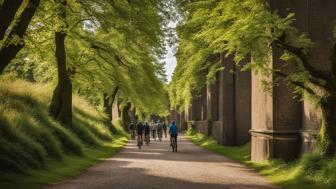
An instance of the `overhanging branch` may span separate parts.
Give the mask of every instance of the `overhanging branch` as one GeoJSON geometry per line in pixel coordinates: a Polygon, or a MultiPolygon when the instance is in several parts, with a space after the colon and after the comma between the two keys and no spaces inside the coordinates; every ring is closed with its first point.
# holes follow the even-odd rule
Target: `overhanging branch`
{"type": "Polygon", "coordinates": [[[289,78],[289,75],[284,73],[280,71],[275,71],[274,73],[275,75],[284,79],[287,79],[288,81],[296,86],[301,88],[310,94],[314,96],[318,96],[317,95],[314,90],[304,85],[304,83],[297,81],[295,81],[289,78]]]}
{"type": "Polygon", "coordinates": [[[272,45],[281,49],[289,52],[299,58],[305,70],[314,78],[310,78],[311,80],[311,82],[324,88],[326,87],[325,84],[317,80],[322,80],[325,82],[327,82],[329,80],[329,76],[323,72],[315,68],[310,64],[307,56],[303,48],[297,47],[296,47],[285,42],[284,41],[283,36],[282,39],[278,39],[273,41],[272,45]]]}

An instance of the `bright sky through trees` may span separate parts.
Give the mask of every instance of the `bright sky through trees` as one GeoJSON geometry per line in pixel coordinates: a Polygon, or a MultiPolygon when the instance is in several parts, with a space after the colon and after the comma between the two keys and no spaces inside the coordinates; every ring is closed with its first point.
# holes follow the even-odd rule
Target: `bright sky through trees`
{"type": "Polygon", "coordinates": [[[165,62],[166,62],[165,66],[167,77],[168,82],[170,82],[172,77],[172,75],[176,66],[176,58],[173,51],[173,48],[169,47],[168,47],[167,51],[168,50],[166,55],[165,56],[165,62]]]}
{"type": "MultiPolygon", "coordinates": [[[[179,44],[174,44],[173,48],[168,45],[166,46],[167,50],[164,61],[165,61],[165,67],[167,78],[168,84],[171,81],[174,70],[176,66],[176,60],[174,48],[179,44]]],[[[171,22],[167,25],[175,29],[177,23],[171,22]]]]}

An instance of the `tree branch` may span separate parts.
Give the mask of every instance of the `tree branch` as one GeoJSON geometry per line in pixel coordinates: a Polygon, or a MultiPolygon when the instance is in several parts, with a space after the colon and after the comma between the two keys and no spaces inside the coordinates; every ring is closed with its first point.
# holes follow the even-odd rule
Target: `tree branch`
{"type": "Polygon", "coordinates": [[[280,71],[276,71],[274,72],[276,76],[286,79],[296,86],[301,88],[310,94],[314,96],[318,96],[317,95],[314,90],[304,85],[304,83],[296,81],[293,80],[289,78],[289,75],[284,73],[280,71]]]}
{"type": "Polygon", "coordinates": [[[25,34],[26,31],[40,3],[40,0],[29,0],[28,4],[24,9],[20,16],[19,15],[18,21],[14,26],[5,40],[5,46],[1,47],[0,52],[0,74],[1,74],[7,65],[14,59],[17,54],[24,46],[24,42],[23,40],[18,43],[13,44],[11,41],[14,37],[18,37],[18,38],[22,39],[25,34]]]}
{"type": "Polygon", "coordinates": [[[2,40],[3,39],[8,28],[15,19],[15,16],[23,1],[24,0],[5,0],[0,8],[0,40],[2,40]]]}
{"type": "MultiPolygon", "coordinates": [[[[114,54],[114,59],[119,63],[117,64],[122,65],[128,68],[129,68],[129,66],[123,62],[119,56],[114,54]]],[[[94,44],[90,46],[92,47],[90,48],[101,50],[109,54],[110,54],[112,53],[108,50],[104,48],[94,44]]]]}
{"type": "Polygon", "coordinates": [[[326,86],[319,81],[316,80],[324,80],[324,82],[327,82],[329,80],[329,76],[323,72],[315,68],[310,64],[306,54],[303,48],[295,47],[285,42],[285,37],[280,37],[279,39],[275,40],[274,40],[272,44],[276,47],[281,48],[279,49],[285,50],[291,53],[300,59],[301,62],[305,70],[308,71],[311,76],[315,78],[316,79],[311,78],[313,83],[322,87],[325,88],[326,86]]]}

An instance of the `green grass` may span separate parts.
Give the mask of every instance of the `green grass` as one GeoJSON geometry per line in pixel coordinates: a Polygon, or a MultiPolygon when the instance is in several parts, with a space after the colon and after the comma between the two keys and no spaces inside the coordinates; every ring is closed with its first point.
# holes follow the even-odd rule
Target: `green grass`
{"type": "Polygon", "coordinates": [[[48,112],[48,108],[52,93],[53,86],[39,84],[35,84],[20,80],[8,80],[0,77],[0,188],[36,188],[44,184],[61,180],[76,175],[81,171],[99,160],[111,156],[126,143],[127,138],[120,125],[120,121],[116,120],[114,128],[116,128],[117,133],[111,133],[111,124],[107,124],[107,115],[88,104],[82,97],[74,95],[73,100],[73,123],[70,127],[62,125],[49,116],[48,112]]]}
{"type": "Polygon", "coordinates": [[[56,183],[65,179],[71,178],[79,174],[86,169],[100,161],[110,157],[115,154],[125,145],[127,141],[127,137],[123,136],[117,136],[112,143],[107,143],[102,146],[95,148],[83,148],[83,156],[75,156],[73,155],[64,157],[63,161],[47,160],[46,164],[47,166],[43,169],[33,169],[23,174],[9,173],[0,175],[1,188],[12,189],[32,189],[39,188],[44,185],[49,184],[56,183]]]}
{"type": "Polygon", "coordinates": [[[250,161],[250,143],[242,146],[234,147],[228,147],[217,144],[214,139],[206,137],[199,133],[189,130],[186,134],[187,138],[196,144],[204,148],[216,153],[227,156],[227,157],[245,164],[249,166],[270,180],[270,181],[284,189],[297,189],[301,188],[308,189],[336,189],[336,158],[328,159],[321,157],[318,153],[305,155],[296,161],[287,163],[279,160],[268,161],[260,163],[255,163],[250,161]]]}

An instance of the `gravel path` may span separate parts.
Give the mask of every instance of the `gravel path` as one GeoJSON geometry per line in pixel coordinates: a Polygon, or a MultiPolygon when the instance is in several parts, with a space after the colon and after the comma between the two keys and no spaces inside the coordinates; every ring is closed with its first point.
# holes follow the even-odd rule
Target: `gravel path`
{"type": "Polygon", "coordinates": [[[145,146],[141,151],[136,146],[135,141],[131,140],[126,147],[115,156],[97,165],[92,167],[76,178],[60,183],[48,186],[47,189],[125,189],[133,188],[136,189],[200,189],[209,188],[232,189],[269,189],[276,188],[262,177],[255,173],[245,166],[235,162],[223,156],[218,155],[203,149],[190,142],[182,136],[178,136],[179,152],[175,153],[171,152],[167,138],[160,142],[156,141],[152,141],[149,146],[145,146]]]}

